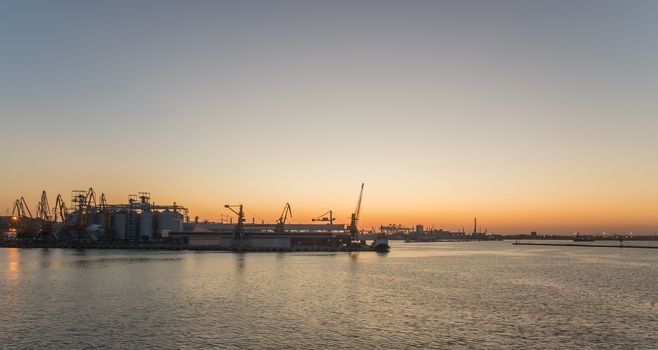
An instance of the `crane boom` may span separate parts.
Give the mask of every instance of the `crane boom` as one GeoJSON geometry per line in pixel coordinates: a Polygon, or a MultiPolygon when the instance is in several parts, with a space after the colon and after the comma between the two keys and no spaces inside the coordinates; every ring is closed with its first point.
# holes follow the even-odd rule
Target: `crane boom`
{"type": "Polygon", "coordinates": [[[285,224],[288,217],[292,218],[292,213],[291,208],[289,203],[286,203],[280,217],[279,218],[276,223],[275,228],[275,232],[280,233],[284,233],[285,231],[285,224]]]}
{"type": "Polygon", "coordinates": [[[290,218],[294,217],[292,215],[291,207],[289,203],[286,203],[283,210],[281,215],[277,222],[277,223],[281,224],[285,224],[288,217],[290,218]]]}
{"type": "Polygon", "coordinates": [[[330,210],[326,212],[317,217],[312,219],[312,221],[328,221],[330,222],[330,226],[333,227],[333,212],[334,211],[330,210]],[[326,217],[327,214],[329,214],[329,217],[326,217]]]}
{"type": "Polygon", "coordinates": [[[80,231],[84,231],[87,225],[87,221],[91,214],[95,209],[97,205],[95,191],[90,187],[86,194],[79,199],[83,202],[80,203],[80,219],[78,225],[80,231]]]}
{"type": "Polygon", "coordinates": [[[359,197],[358,200],[355,212],[357,221],[358,221],[360,214],[360,212],[362,200],[364,185],[364,183],[362,183],[362,184],[359,197]]]}
{"type": "Polygon", "coordinates": [[[16,230],[16,238],[20,240],[30,240],[34,238],[34,227],[32,227],[33,223],[33,217],[31,212],[24,198],[22,197],[14,202],[14,206],[12,212],[12,219],[14,226],[16,230]]]}
{"type": "Polygon", "coordinates": [[[20,218],[33,218],[33,216],[23,196],[19,199],[18,199],[14,202],[14,206],[12,212],[12,216],[16,216],[20,218]]]}
{"type": "Polygon", "coordinates": [[[48,203],[46,192],[47,191],[43,191],[41,196],[41,200],[37,206],[37,217],[45,221],[50,222],[52,218],[51,213],[50,207],[48,203]]]}
{"type": "Polygon", "coordinates": [[[225,205],[225,207],[234,213],[238,215],[237,223],[234,228],[233,239],[234,245],[237,238],[241,241],[244,239],[244,230],[243,225],[245,220],[244,215],[243,204],[237,205],[225,205]],[[237,211],[233,208],[238,208],[237,211]]]}
{"type": "Polygon", "coordinates": [[[55,206],[53,209],[53,222],[57,222],[59,217],[62,223],[66,221],[66,217],[68,213],[67,210],[66,205],[61,195],[62,194],[59,194],[56,199],[55,206]]]}
{"type": "Polygon", "coordinates": [[[37,206],[37,213],[38,223],[40,227],[36,240],[49,241],[54,241],[57,239],[54,233],[54,216],[49,205],[47,197],[46,191],[43,191],[41,197],[40,201],[37,206]]]}
{"type": "Polygon", "coordinates": [[[358,225],[359,219],[362,200],[364,185],[364,183],[362,183],[360,193],[354,213],[352,213],[350,227],[349,225],[349,229],[351,236],[352,241],[357,239],[358,231],[358,225]]]}

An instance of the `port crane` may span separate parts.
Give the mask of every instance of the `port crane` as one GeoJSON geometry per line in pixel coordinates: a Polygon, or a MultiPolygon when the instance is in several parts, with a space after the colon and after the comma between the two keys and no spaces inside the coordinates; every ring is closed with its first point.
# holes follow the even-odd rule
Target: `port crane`
{"type": "Polygon", "coordinates": [[[364,187],[364,183],[362,183],[360,192],[355,210],[352,214],[350,224],[348,227],[351,237],[351,241],[356,241],[358,237],[358,225],[359,219],[362,200],[363,191],[364,187]]]}
{"type": "Polygon", "coordinates": [[[75,190],[72,194],[72,202],[78,209],[78,221],[75,225],[74,234],[70,239],[77,241],[91,241],[92,239],[86,231],[88,218],[92,212],[97,206],[96,195],[92,187],[86,191],[82,190],[75,190]]]}
{"type": "Polygon", "coordinates": [[[55,205],[53,209],[53,222],[55,223],[59,221],[57,220],[61,220],[61,222],[65,222],[68,214],[68,209],[67,211],[66,205],[61,195],[62,194],[59,194],[56,199],[55,205]]]}
{"type": "Polygon", "coordinates": [[[107,202],[106,198],[104,193],[101,193],[101,195],[99,198],[99,209],[104,210],[102,209],[106,209],[108,205],[107,202]]]}
{"type": "Polygon", "coordinates": [[[48,203],[46,191],[42,191],[40,201],[37,205],[37,218],[46,221],[50,222],[52,217],[50,207],[48,203]]]}
{"type": "Polygon", "coordinates": [[[285,230],[285,224],[288,217],[290,218],[294,217],[292,215],[291,207],[289,203],[286,203],[283,210],[281,215],[277,221],[275,229],[275,232],[279,233],[283,233],[285,230]]]}
{"type": "Polygon", "coordinates": [[[328,211],[322,214],[317,217],[312,219],[313,222],[319,221],[324,222],[329,221],[331,227],[332,224],[333,226],[333,211],[331,210],[328,211]],[[329,215],[328,217],[325,215],[329,215]]]}
{"type": "Polygon", "coordinates": [[[236,205],[228,205],[228,204],[224,206],[238,216],[237,223],[234,228],[233,237],[234,244],[237,238],[241,241],[244,239],[244,220],[245,222],[243,206],[242,204],[236,205]],[[237,208],[238,210],[234,209],[237,208]]]}
{"type": "Polygon", "coordinates": [[[22,240],[27,239],[31,239],[31,229],[30,225],[33,219],[32,214],[23,196],[14,202],[11,218],[16,232],[16,238],[22,240]]]}
{"type": "Polygon", "coordinates": [[[42,191],[40,201],[37,206],[37,218],[40,223],[40,227],[37,239],[39,240],[52,241],[56,240],[53,231],[54,229],[53,214],[51,211],[48,201],[46,191],[42,191]]]}
{"type": "Polygon", "coordinates": [[[22,198],[15,200],[12,212],[12,217],[23,218],[23,217],[27,217],[31,218],[33,217],[31,212],[23,196],[22,198]]]}

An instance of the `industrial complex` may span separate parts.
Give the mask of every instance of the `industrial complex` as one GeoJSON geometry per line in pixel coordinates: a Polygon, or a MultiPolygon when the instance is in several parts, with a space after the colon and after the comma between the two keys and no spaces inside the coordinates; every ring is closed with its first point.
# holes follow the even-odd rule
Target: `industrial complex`
{"type": "Polygon", "coordinates": [[[204,249],[249,251],[342,250],[373,250],[385,252],[390,249],[386,235],[382,234],[372,238],[370,245],[360,238],[358,226],[363,190],[363,184],[349,225],[335,223],[331,210],[312,220],[311,224],[292,224],[287,222],[292,216],[291,206],[287,203],[276,223],[246,223],[244,205],[223,205],[235,216],[229,219],[229,223],[199,223],[197,219],[190,221],[188,209],[175,203],[168,205],[157,205],[152,201],[150,193],[144,192],[129,195],[127,203],[113,204],[107,202],[104,194],[98,196],[93,189],[72,191],[71,200],[68,205],[60,194],[56,197],[54,206],[50,206],[45,190],[33,213],[22,196],[13,203],[12,215],[3,218],[5,228],[2,238],[2,246],[40,247],[121,248],[204,249]]]}

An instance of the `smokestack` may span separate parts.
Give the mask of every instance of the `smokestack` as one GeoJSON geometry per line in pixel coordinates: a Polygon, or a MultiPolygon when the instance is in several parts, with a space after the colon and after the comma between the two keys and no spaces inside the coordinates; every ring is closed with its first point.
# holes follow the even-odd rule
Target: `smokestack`
{"type": "Polygon", "coordinates": [[[473,234],[475,235],[477,232],[477,219],[475,216],[474,221],[474,227],[473,234]]]}

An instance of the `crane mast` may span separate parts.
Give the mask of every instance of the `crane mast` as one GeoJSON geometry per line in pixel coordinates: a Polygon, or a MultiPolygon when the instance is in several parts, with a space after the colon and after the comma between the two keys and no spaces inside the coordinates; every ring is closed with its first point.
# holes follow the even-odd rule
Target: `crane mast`
{"type": "Polygon", "coordinates": [[[66,205],[61,195],[62,194],[59,194],[56,199],[55,206],[53,209],[53,222],[58,222],[60,219],[62,223],[66,221],[66,216],[68,215],[68,211],[67,210],[66,205]]]}
{"type": "Polygon", "coordinates": [[[333,227],[333,212],[334,211],[330,210],[326,212],[317,217],[312,219],[313,222],[318,221],[329,221],[330,223],[330,231],[333,227]],[[329,217],[325,216],[329,213],[329,217]]]}
{"type": "Polygon", "coordinates": [[[15,216],[19,218],[28,218],[28,216],[31,220],[33,217],[31,212],[24,198],[22,196],[21,198],[16,200],[14,204],[12,212],[12,216],[15,216]]]}
{"type": "Polygon", "coordinates": [[[43,191],[41,197],[40,201],[37,206],[37,218],[38,218],[44,221],[51,221],[52,216],[49,204],[47,198],[46,191],[43,191]]]}
{"type": "Polygon", "coordinates": [[[81,190],[74,190],[72,193],[72,205],[77,206],[78,220],[74,229],[73,235],[69,237],[69,240],[78,243],[92,240],[87,231],[86,231],[88,224],[89,217],[93,217],[93,211],[96,210],[97,204],[95,191],[91,187],[87,191],[81,190]]]}
{"type": "Polygon", "coordinates": [[[286,203],[280,217],[277,221],[275,229],[275,232],[279,233],[283,233],[285,230],[285,224],[288,217],[292,218],[292,213],[291,208],[289,203],[286,203]]]}
{"type": "Polygon", "coordinates": [[[234,228],[233,237],[234,244],[237,238],[241,241],[244,239],[244,229],[243,225],[245,220],[244,215],[243,204],[237,205],[225,205],[225,207],[237,215],[238,215],[238,219],[236,224],[234,228]],[[237,211],[233,208],[238,208],[237,211]]]}
{"type": "Polygon", "coordinates": [[[355,211],[352,214],[349,229],[352,241],[357,240],[358,236],[358,223],[359,219],[362,200],[363,191],[364,187],[364,183],[362,183],[361,188],[356,207],[355,211]]]}
{"type": "Polygon", "coordinates": [[[16,238],[20,240],[30,240],[33,238],[32,234],[33,228],[32,226],[33,216],[24,198],[22,197],[14,202],[12,213],[12,217],[13,225],[16,231],[16,238]]]}
{"type": "Polygon", "coordinates": [[[37,206],[37,218],[39,222],[40,226],[37,239],[47,241],[52,241],[56,240],[54,233],[54,229],[53,214],[49,205],[46,193],[47,192],[43,190],[40,201],[37,206]]]}

